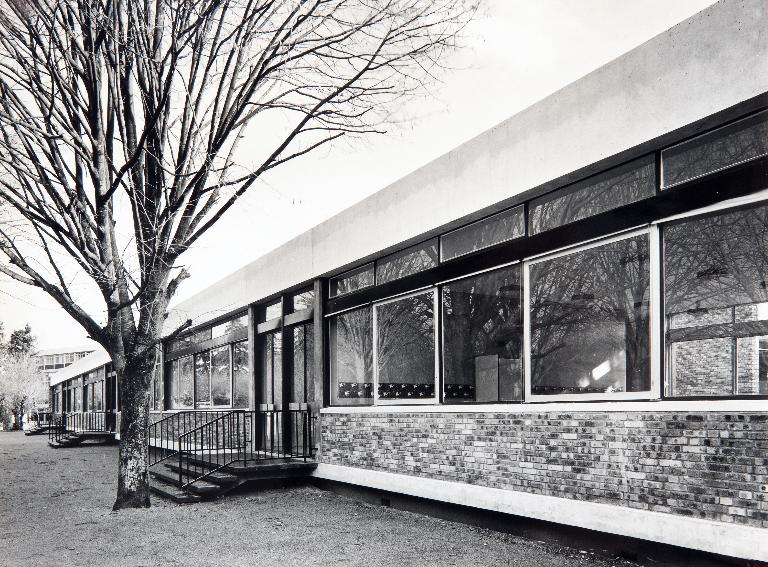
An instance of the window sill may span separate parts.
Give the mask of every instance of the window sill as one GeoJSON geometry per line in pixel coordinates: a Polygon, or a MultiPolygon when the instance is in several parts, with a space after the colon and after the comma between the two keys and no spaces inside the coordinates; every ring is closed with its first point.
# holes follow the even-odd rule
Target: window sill
{"type": "Polygon", "coordinates": [[[320,414],[381,413],[490,413],[531,414],[549,412],[582,413],[595,412],[697,412],[703,413],[724,412],[768,412],[768,399],[737,399],[718,400],[708,399],[706,400],[661,400],[627,401],[610,400],[600,401],[586,401],[518,403],[431,405],[339,406],[322,408],[320,414]]]}

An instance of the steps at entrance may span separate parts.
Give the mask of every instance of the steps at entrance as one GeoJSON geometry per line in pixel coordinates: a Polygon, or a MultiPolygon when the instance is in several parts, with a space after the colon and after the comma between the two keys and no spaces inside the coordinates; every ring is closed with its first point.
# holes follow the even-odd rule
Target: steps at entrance
{"type": "MultiPolygon", "coordinates": [[[[308,477],[317,467],[317,462],[289,459],[273,459],[275,460],[240,461],[229,464],[182,489],[179,485],[179,466],[177,462],[166,462],[157,465],[150,470],[151,481],[150,488],[155,494],[179,503],[190,503],[217,498],[234,488],[249,482],[257,482],[263,480],[294,479],[308,477]]],[[[205,461],[191,458],[187,461],[201,474],[211,469],[211,465],[205,461]]]]}
{"type": "Polygon", "coordinates": [[[85,441],[111,442],[115,441],[115,434],[111,432],[91,432],[87,431],[83,432],[77,431],[79,432],[69,432],[65,434],[57,440],[49,440],[48,445],[53,448],[62,448],[75,447],[80,445],[85,441]]]}

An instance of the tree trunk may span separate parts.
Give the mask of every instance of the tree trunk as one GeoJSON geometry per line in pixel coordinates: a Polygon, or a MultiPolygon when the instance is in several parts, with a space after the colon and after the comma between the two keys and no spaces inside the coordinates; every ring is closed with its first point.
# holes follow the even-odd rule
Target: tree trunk
{"type": "Polygon", "coordinates": [[[150,507],[148,475],[148,438],[150,399],[150,384],[155,354],[153,348],[144,353],[127,359],[123,368],[115,367],[121,405],[119,461],[117,498],[112,509],[150,507]]]}

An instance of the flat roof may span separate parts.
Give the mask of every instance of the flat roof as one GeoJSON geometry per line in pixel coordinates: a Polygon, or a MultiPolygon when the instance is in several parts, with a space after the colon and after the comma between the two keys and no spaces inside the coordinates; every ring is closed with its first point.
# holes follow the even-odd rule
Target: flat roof
{"type": "Polygon", "coordinates": [[[82,352],[91,352],[96,350],[100,346],[96,343],[90,343],[73,346],[69,346],[55,347],[40,349],[35,352],[35,356],[41,356],[82,352]]]}
{"type": "Polygon", "coordinates": [[[99,368],[104,365],[111,363],[111,356],[101,346],[97,346],[97,350],[82,358],[77,360],[68,366],[55,373],[50,375],[50,386],[54,386],[65,381],[99,368]]]}

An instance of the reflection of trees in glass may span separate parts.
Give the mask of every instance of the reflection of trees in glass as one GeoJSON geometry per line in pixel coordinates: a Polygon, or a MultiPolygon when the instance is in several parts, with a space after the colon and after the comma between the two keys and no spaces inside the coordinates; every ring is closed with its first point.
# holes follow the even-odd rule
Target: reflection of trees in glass
{"type": "Polygon", "coordinates": [[[765,374],[759,348],[759,337],[768,333],[768,324],[758,321],[766,318],[765,305],[768,300],[766,277],[768,266],[768,206],[759,206],[667,225],[664,230],[665,254],[665,300],[669,368],[668,393],[675,395],[701,395],[758,394],[765,374]]]}
{"type": "Polygon", "coordinates": [[[263,335],[261,341],[262,354],[261,358],[262,364],[262,403],[275,404],[282,404],[282,338],[280,332],[278,331],[263,335]]]}
{"type": "Polygon", "coordinates": [[[525,236],[525,224],[523,207],[519,206],[481,220],[443,235],[441,239],[441,254],[443,260],[448,260],[496,245],[518,237],[525,236]]]}
{"type": "Polygon", "coordinates": [[[475,385],[478,371],[483,372],[483,366],[492,365],[490,372],[495,374],[497,385],[496,399],[521,399],[521,357],[522,337],[520,301],[520,266],[513,266],[449,284],[444,287],[442,297],[443,319],[443,373],[446,398],[476,399],[475,385]]]}
{"type": "Polygon", "coordinates": [[[194,401],[193,393],[194,367],[192,356],[188,356],[178,359],[178,390],[177,407],[182,408],[192,408],[194,401]]]}
{"type": "Polygon", "coordinates": [[[331,395],[337,397],[336,403],[356,403],[351,401],[341,402],[337,400],[360,399],[372,399],[373,366],[372,339],[372,310],[369,306],[334,316],[330,322],[330,356],[332,387],[331,395]]]}
{"type": "Polygon", "coordinates": [[[670,148],[662,152],[663,168],[663,186],[668,187],[738,163],[768,154],[768,112],[763,112],[670,148]]]}
{"type": "Polygon", "coordinates": [[[211,393],[211,399],[214,406],[228,406],[231,402],[230,359],[230,346],[226,345],[210,351],[211,393]]]}
{"type": "Polygon", "coordinates": [[[531,334],[531,371],[533,392],[538,394],[577,392],[642,391],[649,388],[649,280],[648,239],[646,234],[605,244],[586,250],[534,264],[530,268],[531,334]]]}
{"type": "Polygon", "coordinates": [[[234,392],[234,401],[233,406],[236,408],[244,408],[248,407],[249,401],[249,393],[250,383],[248,353],[248,345],[247,340],[232,344],[232,365],[234,392]]]}
{"type": "Polygon", "coordinates": [[[376,306],[377,357],[379,394],[384,397],[434,397],[435,360],[434,341],[434,290],[376,306]],[[416,384],[428,386],[419,389],[407,388],[393,389],[386,384],[416,384]]]}
{"type": "Polygon", "coordinates": [[[211,390],[210,361],[211,363],[210,351],[205,351],[195,355],[194,373],[196,400],[197,407],[210,407],[211,403],[211,390]]]}
{"type": "Polygon", "coordinates": [[[308,385],[312,382],[314,374],[313,361],[313,324],[306,324],[292,328],[293,352],[293,383],[292,402],[307,402],[306,395],[308,385]]]}
{"type": "Polygon", "coordinates": [[[537,199],[531,203],[529,218],[531,235],[548,230],[638,201],[645,198],[652,197],[655,193],[655,162],[652,154],[587,179],[572,186],[537,199]]]}
{"type": "Polygon", "coordinates": [[[388,257],[376,263],[376,283],[379,284],[390,282],[419,272],[433,267],[438,265],[437,238],[413,247],[388,257]]]}
{"type": "Polygon", "coordinates": [[[343,295],[367,287],[374,286],[374,271],[373,264],[368,264],[330,279],[329,285],[330,289],[330,296],[333,297],[343,295]]]}

